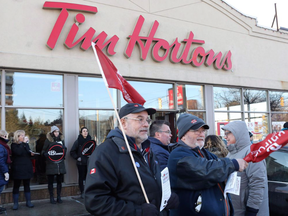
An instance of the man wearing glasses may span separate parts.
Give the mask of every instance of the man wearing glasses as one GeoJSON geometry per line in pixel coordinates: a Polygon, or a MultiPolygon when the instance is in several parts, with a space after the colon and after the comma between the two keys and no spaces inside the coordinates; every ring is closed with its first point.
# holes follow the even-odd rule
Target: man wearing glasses
{"type": "Polygon", "coordinates": [[[149,139],[151,143],[151,149],[158,159],[160,168],[162,170],[166,167],[167,167],[168,158],[169,158],[168,144],[170,144],[170,141],[172,136],[169,122],[168,122],[164,120],[156,120],[151,124],[149,129],[150,135],[149,139]]]}
{"type": "Polygon", "coordinates": [[[184,216],[189,215],[206,216],[210,215],[217,216],[224,215],[226,216],[233,215],[233,209],[229,195],[225,200],[224,195],[224,182],[233,171],[243,171],[247,166],[249,164],[242,159],[237,159],[219,158],[205,149],[203,147],[206,133],[209,127],[203,120],[191,114],[186,113],[179,116],[177,122],[179,141],[171,146],[173,150],[170,154],[168,161],[168,167],[170,172],[171,186],[172,190],[178,194],[180,203],[177,209],[172,209],[170,212],[170,216],[184,216]]]}
{"type": "Polygon", "coordinates": [[[137,168],[150,203],[146,203],[130,157],[125,143],[122,131],[118,127],[110,131],[106,139],[93,153],[89,158],[88,171],[85,189],[85,207],[92,215],[111,216],[122,216],[127,215],[146,216],[167,215],[166,209],[177,207],[178,198],[177,195],[171,196],[165,209],[160,213],[161,193],[161,187],[160,170],[157,159],[150,150],[150,142],[148,139],[148,130],[151,119],[148,117],[157,111],[152,108],[144,108],[141,104],[131,103],[123,106],[120,110],[119,114],[120,120],[127,138],[137,168]]]}

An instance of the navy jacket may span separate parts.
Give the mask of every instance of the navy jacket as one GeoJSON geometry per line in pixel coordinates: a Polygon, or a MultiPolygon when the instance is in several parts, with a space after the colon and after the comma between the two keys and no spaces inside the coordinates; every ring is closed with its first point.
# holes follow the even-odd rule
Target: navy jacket
{"type": "Polygon", "coordinates": [[[205,216],[212,215],[214,216],[233,215],[233,209],[229,195],[225,201],[223,193],[225,187],[224,182],[232,172],[239,169],[238,163],[227,158],[218,159],[215,155],[204,149],[197,147],[193,149],[180,140],[178,143],[174,144],[174,149],[170,154],[168,162],[168,166],[170,173],[171,186],[172,190],[178,194],[180,202],[178,209],[172,210],[170,212],[170,216],[185,216],[190,215],[205,216]],[[199,195],[202,199],[201,209],[198,213],[195,209],[199,195]]]}
{"type": "MultiPolygon", "coordinates": [[[[110,131],[105,141],[97,147],[88,160],[88,171],[85,188],[85,207],[92,215],[111,216],[142,216],[142,210],[141,205],[145,203],[145,200],[133,167],[124,139],[121,131],[117,128],[114,130],[110,131]]],[[[158,209],[160,208],[161,196],[161,190],[160,169],[155,155],[149,150],[150,144],[149,140],[144,141],[141,148],[145,149],[143,153],[138,149],[135,143],[135,139],[127,136],[131,151],[140,175],[149,200],[156,205],[158,209]]],[[[163,215],[165,211],[164,209],[159,215],[163,215]]]]}
{"type": "Polygon", "coordinates": [[[9,182],[4,180],[6,179],[5,178],[4,173],[8,173],[8,165],[6,161],[7,161],[7,157],[8,155],[7,151],[4,146],[0,144],[0,186],[5,185],[9,182]]]}
{"type": "Polygon", "coordinates": [[[150,146],[153,152],[156,156],[158,158],[160,169],[162,170],[166,167],[167,167],[168,160],[169,156],[168,146],[163,144],[162,143],[161,141],[153,137],[149,137],[149,142],[150,140],[151,144],[150,146]]]}

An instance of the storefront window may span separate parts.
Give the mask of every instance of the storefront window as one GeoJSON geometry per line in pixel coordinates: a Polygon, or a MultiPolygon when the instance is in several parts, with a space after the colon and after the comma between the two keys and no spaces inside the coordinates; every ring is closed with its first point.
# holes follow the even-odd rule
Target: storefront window
{"type": "Polygon", "coordinates": [[[215,87],[213,88],[214,98],[214,110],[217,111],[241,111],[240,100],[241,102],[241,96],[240,89],[232,88],[219,87],[215,87]]]}
{"type": "Polygon", "coordinates": [[[203,110],[205,109],[204,104],[204,95],[203,86],[191,85],[178,85],[177,88],[177,95],[178,105],[178,109],[183,110],[181,109],[190,110],[203,110]]]}
{"type": "Polygon", "coordinates": [[[258,90],[244,89],[243,93],[244,105],[244,110],[247,111],[255,112],[256,111],[267,111],[267,95],[266,91],[260,90],[258,90]]]}
{"type": "Polygon", "coordinates": [[[264,139],[266,139],[265,138],[269,132],[268,121],[267,114],[263,113],[245,113],[245,121],[248,129],[253,135],[253,142],[258,142],[264,139]]]}
{"type": "Polygon", "coordinates": [[[98,110],[79,110],[79,128],[86,127],[88,128],[90,136],[92,137],[92,139],[96,141],[98,145],[102,143],[105,139],[111,129],[114,129],[116,117],[115,119],[114,115],[114,111],[98,110]]]}
{"type": "Polygon", "coordinates": [[[272,112],[273,111],[282,111],[287,112],[288,110],[288,94],[287,92],[269,91],[270,107],[272,112]]]}
{"type": "MultiPolygon", "coordinates": [[[[155,83],[143,82],[133,81],[129,81],[130,85],[132,85],[136,90],[146,101],[144,105],[146,106],[144,107],[152,107],[156,109],[174,109],[173,98],[173,85],[171,84],[155,83]]],[[[127,102],[121,96],[121,106],[125,105],[127,102]]]]}
{"type": "MultiPolygon", "coordinates": [[[[10,140],[8,144],[11,145],[13,136],[13,133],[17,130],[24,130],[26,135],[29,139],[29,145],[31,150],[36,152],[41,153],[44,143],[46,139],[46,133],[50,132],[51,126],[56,125],[63,133],[63,128],[62,124],[63,120],[63,109],[6,109],[5,113],[7,118],[5,119],[6,125],[6,130],[9,134],[8,136],[10,140]]],[[[45,162],[43,156],[39,155],[35,155],[35,157],[32,162],[33,162],[34,177],[31,181],[32,184],[37,184],[46,183],[45,162]]],[[[9,186],[11,185],[9,182],[9,186]]]]}
{"type": "MultiPolygon", "coordinates": [[[[78,104],[79,104],[79,108],[113,108],[113,105],[110,98],[102,78],[83,77],[79,77],[78,80],[79,95],[79,99],[78,104]]],[[[114,89],[110,88],[109,91],[110,91],[115,104],[116,106],[117,91],[114,89]]]]}
{"type": "Polygon", "coordinates": [[[63,107],[63,78],[61,75],[39,74],[30,73],[12,72],[6,72],[6,92],[5,96],[6,100],[6,105],[15,106],[41,107],[63,107]]]}
{"type": "Polygon", "coordinates": [[[2,91],[1,89],[2,83],[2,79],[1,81],[2,77],[2,72],[0,70],[0,106],[1,104],[1,95],[2,91]]]}
{"type": "Polygon", "coordinates": [[[218,135],[222,135],[220,136],[224,137],[224,130],[223,132],[222,127],[232,121],[241,121],[242,119],[241,113],[239,111],[238,113],[234,112],[215,112],[215,134],[218,135]]]}
{"type": "Polygon", "coordinates": [[[288,113],[274,113],[272,114],[271,115],[272,131],[273,132],[278,132],[282,130],[280,129],[282,129],[285,122],[288,122],[288,113]]]}

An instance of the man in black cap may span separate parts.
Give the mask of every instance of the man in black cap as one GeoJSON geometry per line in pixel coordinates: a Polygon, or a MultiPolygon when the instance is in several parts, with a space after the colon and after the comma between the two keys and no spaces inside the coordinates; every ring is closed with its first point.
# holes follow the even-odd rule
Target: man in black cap
{"type": "Polygon", "coordinates": [[[209,127],[204,121],[196,116],[187,113],[180,115],[177,121],[178,133],[179,141],[176,143],[169,146],[173,149],[168,160],[168,167],[170,172],[171,186],[172,190],[178,194],[180,203],[177,209],[172,209],[170,212],[170,216],[181,216],[192,215],[203,216],[212,215],[216,216],[229,215],[233,215],[233,208],[229,196],[225,199],[223,194],[224,188],[224,182],[233,171],[243,171],[247,166],[249,164],[242,159],[237,159],[219,158],[205,149],[203,148],[206,134],[209,127]]]}
{"type": "Polygon", "coordinates": [[[89,162],[85,190],[85,207],[92,215],[111,216],[135,215],[142,216],[166,215],[169,208],[177,207],[178,203],[178,196],[173,192],[165,209],[160,213],[161,193],[161,187],[160,170],[157,159],[150,150],[150,143],[148,139],[148,131],[150,120],[149,115],[155,114],[156,110],[151,108],[144,108],[141,104],[131,103],[121,107],[119,114],[120,120],[123,127],[123,131],[118,128],[110,131],[106,139],[93,153],[90,157],[89,162]],[[146,203],[130,157],[124,140],[124,136],[122,132],[125,133],[137,168],[150,203],[146,203]]]}

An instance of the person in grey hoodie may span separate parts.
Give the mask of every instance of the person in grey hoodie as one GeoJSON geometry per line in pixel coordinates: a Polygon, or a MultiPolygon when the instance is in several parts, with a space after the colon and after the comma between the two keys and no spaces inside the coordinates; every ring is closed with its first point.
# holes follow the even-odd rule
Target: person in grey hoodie
{"type": "MultiPolygon", "coordinates": [[[[240,192],[239,196],[231,194],[232,204],[233,204],[235,216],[269,216],[268,191],[266,164],[265,159],[257,163],[250,163],[244,172],[238,172],[237,175],[241,177],[241,181],[240,192]]],[[[245,122],[241,121],[234,121],[226,125],[222,128],[225,132],[225,138],[227,141],[227,147],[229,152],[227,156],[229,159],[236,158],[243,158],[250,152],[250,148],[251,144],[248,130],[245,122]]]]}

